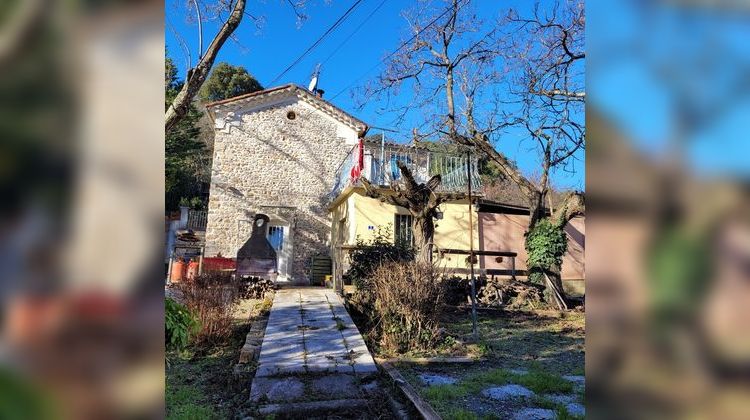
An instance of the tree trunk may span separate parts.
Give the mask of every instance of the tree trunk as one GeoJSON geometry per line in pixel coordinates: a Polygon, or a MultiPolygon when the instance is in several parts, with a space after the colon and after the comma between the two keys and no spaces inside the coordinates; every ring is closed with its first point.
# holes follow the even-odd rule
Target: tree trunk
{"type": "Polygon", "coordinates": [[[434,237],[434,223],[431,216],[422,216],[412,214],[413,220],[412,228],[414,240],[414,245],[416,253],[415,258],[418,262],[427,263],[431,263],[434,237]]]}
{"type": "Polygon", "coordinates": [[[245,10],[246,0],[237,0],[232,12],[227,20],[222,26],[202,57],[199,60],[195,68],[188,72],[188,75],[180,91],[170,105],[165,114],[165,130],[168,131],[173,127],[187,114],[193,99],[200,89],[207,77],[212,67],[217,55],[225,42],[240,24],[245,10]]]}
{"type": "Polygon", "coordinates": [[[560,309],[567,310],[568,308],[568,300],[564,290],[562,281],[561,276],[561,266],[552,266],[546,273],[547,277],[551,283],[546,285],[550,291],[551,297],[553,301],[557,301],[559,305],[561,305],[560,309]]]}

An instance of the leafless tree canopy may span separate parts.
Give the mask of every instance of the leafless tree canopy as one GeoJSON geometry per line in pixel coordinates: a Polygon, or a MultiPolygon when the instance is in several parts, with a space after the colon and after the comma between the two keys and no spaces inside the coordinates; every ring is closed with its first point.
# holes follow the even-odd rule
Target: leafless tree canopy
{"type": "MultiPolygon", "coordinates": [[[[418,110],[424,117],[419,129],[423,137],[446,138],[458,143],[473,146],[493,161],[505,176],[515,182],[528,198],[533,226],[545,213],[549,191],[549,176],[552,171],[566,169],[585,144],[584,101],[584,34],[585,20],[583,2],[562,0],[546,11],[536,5],[529,17],[512,9],[495,20],[482,19],[475,12],[470,0],[422,0],[413,10],[404,14],[412,40],[390,60],[378,79],[365,88],[367,97],[380,97],[390,103],[393,96],[408,92],[413,100],[392,108],[396,113],[396,124],[403,122],[410,111],[418,110]],[[516,133],[520,127],[539,154],[539,179],[534,183],[524,176],[512,162],[493,147],[512,128],[516,133]]],[[[581,194],[571,194],[554,216],[561,224],[584,210],[581,194]]]]}

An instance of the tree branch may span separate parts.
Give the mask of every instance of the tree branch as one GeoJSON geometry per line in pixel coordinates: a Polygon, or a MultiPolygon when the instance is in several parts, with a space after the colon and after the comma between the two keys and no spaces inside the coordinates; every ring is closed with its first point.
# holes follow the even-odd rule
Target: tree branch
{"type": "Polygon", "coordinates": [[[187,114],[190,104],[209,74],[219,50],[239,25],[244,14],[246,0],[237,0],[232,12],[206,50],[205,54],[201,57],[193,71],[189,72],[188,76],[185,81],[182,88],[168,108],[165,114],[165,129],[168,131],[187,114]]]}

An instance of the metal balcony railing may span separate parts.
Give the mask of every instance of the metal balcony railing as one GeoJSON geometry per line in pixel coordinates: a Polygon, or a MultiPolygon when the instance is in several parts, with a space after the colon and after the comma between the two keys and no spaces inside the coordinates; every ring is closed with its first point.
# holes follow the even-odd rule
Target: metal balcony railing
{"type": "MultiPolygon", "coordinates": [[[[386,186],[399,181],[402,176],[397,162],[403,162],[411,171],[415,179],[419,183],[427,182],[431,177],[437,174],[441,174],[442,182],[437,191],[446,192],[466,191],[468,184],[468,156],[455,153],[440,152],[419,148],[389,144],[381,147],[366,143],[364,155],[364,166],[361,176],[367,178],[371,183],[382,186],[386,186]]],[[[357,159],[357,146],[354,146],[344,159],[337,170],[335,183],[330,195],[333,200],[344,188],[351,185],[351,170],[357,159]]],[[[481,186],[478,168],[478,158],[471,156],[471,166],[472,189],[478,192],[481,186]]]]}

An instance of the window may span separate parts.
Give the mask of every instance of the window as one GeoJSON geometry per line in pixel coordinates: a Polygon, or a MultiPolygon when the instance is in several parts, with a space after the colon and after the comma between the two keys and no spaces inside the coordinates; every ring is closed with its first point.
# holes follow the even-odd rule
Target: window
{"type": "Polygon", "coordinates": [[[269,226],[268,234],[267,237],[269,242],[273,248],[277,251],[281,251],[283,248],[283,244],[284,230],[283,226],[269,226]]]}
{"type": "Polygon", "coordinates": [[[412,221],[413,219],[411,215],[404,215],[396,214],[395,217],[394,229],[394,233],[395,243],[409,246],[413,246],[413,242],[412,221]]]}

